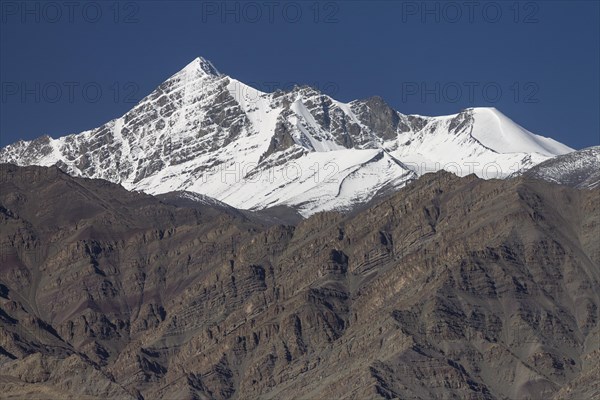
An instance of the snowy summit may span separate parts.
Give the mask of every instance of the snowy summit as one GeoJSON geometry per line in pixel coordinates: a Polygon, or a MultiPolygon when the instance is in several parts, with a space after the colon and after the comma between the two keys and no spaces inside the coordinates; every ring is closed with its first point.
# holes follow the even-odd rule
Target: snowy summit
{"type": "Polygon", "coordinates": [[[394,110],[379,97],[342,103],[312,88],[299,86],[287,92],[264,93],[219,72],[210,62],[202,58],[197,58],[184,68],[169,78],[124,115],[95,129],[54,139],[45,136],[32,141],[19,141],[0,150],[0,161],[24,165],[56,165],[74,176],[108,179],[130,189],[156,194],[174,191],[184,191],[202,194],[241,209],[260,209],[280,205],[292,206],[306,216],[322,210],[346,209],[369,200],[379,193],[400,187],[421,174],[444,169],[462,176],[474,173],[483,178],[502,178],[530,168],[557,155],[569,153],[572,149],[552,139],[536,135],[524,129],[494,108],[471,108],[454,115],[435,117],[405,115],[394,110]]]}

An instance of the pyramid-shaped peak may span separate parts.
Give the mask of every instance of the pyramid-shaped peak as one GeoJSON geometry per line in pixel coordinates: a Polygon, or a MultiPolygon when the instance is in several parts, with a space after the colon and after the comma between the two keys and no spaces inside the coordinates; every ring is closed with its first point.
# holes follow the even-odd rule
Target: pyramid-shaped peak
{"type": "Polygon", "coordinates": [[[183,68],[182,72],[201,72],[204,74],[212,76],[219,76],[221,75],[211,62],[201,57],[197,57],[183,68]]]}

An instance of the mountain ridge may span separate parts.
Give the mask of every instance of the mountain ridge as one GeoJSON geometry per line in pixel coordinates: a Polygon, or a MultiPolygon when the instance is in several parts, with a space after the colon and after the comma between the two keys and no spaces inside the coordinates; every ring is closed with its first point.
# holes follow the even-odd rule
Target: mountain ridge
{"type": "Polygon", "coordinates": [[[73,177],[54,167],[2,165],[0,201],[0,307],[0,389],[16,398],[136,398],[213,398],[217,399],[300,398],[462,398],[477,399],[538,398],[579,400],[598,396],[597,365],[598,356],[600,261],[597,234],[600,223],[598,191],[574,189],[524,177],[505,180],[482,180],[473,175],[462,178],[444,170],[424,175],[378,203],[350,215],[324,211],[291,225],[260,225],[236,213],[223,212],[220,205],[172,206],[144,193],[134,193],[108,181],[73,177]]]}
{"type": "Polygon", "coordinates": [[[545,181],[570,186],[581,189],[591,189],[600,186],[600,146],[593,146],[570,153],[552,158],[537,165],[528,170],[518,174],[528,178],[544,180],[545,181]]]}
{"type": "Polygon", "coordinates": [[[342,103],[310,87],[294,87],[290,91],[262,92],[219,72],[210,62],[198,57],[169,78],[125,114],[95,129],[54,139],[46,136],[27,142],[18,142],[0,149],[0,161],[26,165],[58,165],[72,175],[105,179],[122,184],[127,188],[155,194],[176,191],[190,191],[210,196],[239,208],[258,209],[281,205],[296,207],[304,215],[327,209],[347,209],[370,198],[385,186],[401,187],[423,173],[446,169],[463,176],[473,172],[483,178],[505,177],[519,170],[526,169],[555,155],[570,152],[570,148],[551,139],[538,136],[520,127],[494,108],[470,108],[449,116],[431,117],[400,114],[379,97],[342,103]],[[346,189],[342,191],[341,182],[346,182],[346,189]]]}

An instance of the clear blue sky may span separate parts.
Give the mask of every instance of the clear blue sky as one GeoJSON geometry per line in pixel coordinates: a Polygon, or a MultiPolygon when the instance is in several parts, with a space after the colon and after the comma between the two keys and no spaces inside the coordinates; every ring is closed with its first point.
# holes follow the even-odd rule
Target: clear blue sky
{"type": "Polygon", "coordinates": [[[94,128],[124,113],[154,88],[197,56],[208,58],[222,72],[264,90],[296,84],[311,84],[343,101],[379,95],[400,112],[427,115],[451,114],[472,106],[494,106],[527,129],[577,148],[600,144],[600,10],[598,1],[480,1],[436,2],[406,1],[278,2],[165,1],[99,2],[26,2],[0,1],[0,78],[2,89],[0,116],[0,145],[48,134],[54,137],[94,128]]]}

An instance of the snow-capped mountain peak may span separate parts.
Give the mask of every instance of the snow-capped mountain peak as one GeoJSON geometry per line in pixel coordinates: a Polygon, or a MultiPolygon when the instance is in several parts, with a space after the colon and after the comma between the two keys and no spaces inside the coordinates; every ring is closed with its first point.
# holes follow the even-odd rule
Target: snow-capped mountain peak
{"type": "Polygon", "coordinates": [[[475,122],[471,135],[485,146],[499,153],[517,153],[521,152],[536,153],[551,157],[557,154],[563,154],[574,150],[550,138],[543,137],[532,133],[517,124],[494,107],[481,108],[471,108],[467,110],[472,112],[475,122]]]}
{"type": "Polygon", "coordinates": [[[184,67],[180,72],[191,73],[200,73],[205,74],[211,76],[218,77],[222,75],[219,72],[211,62],[201,57],[197,57],[184,67]]]}
{"type": "Polygon", "coordinates": [[[96,129],[55,139],[44,137],[28,142],[21,141],[0,149],[0,162],[10,162],[22,165],[57,165],[70,174],[110,180],[129,188],[155,194],[177,191],[189,191],[209,196],[238,208],[257,209],[279,205],[294,206],[305,216],[321,210],[344,209],[369,200],[379,193],[400,187],[421,174],[445,169],[460,175],[474,173],[484,178],[506,177],[519,170],[526,169],[555,155],[567,153],[573,150],[553,140],[536,135],[519,126],[494,108],[471,108],[454,115],[435,117],[405,115],[395,110],[379,97],[342,103],[308,86],[297,86],[289,91],[262,92],[219,72],[209,61],[199,57],[166,80],[124,115],[96,129]]]}

